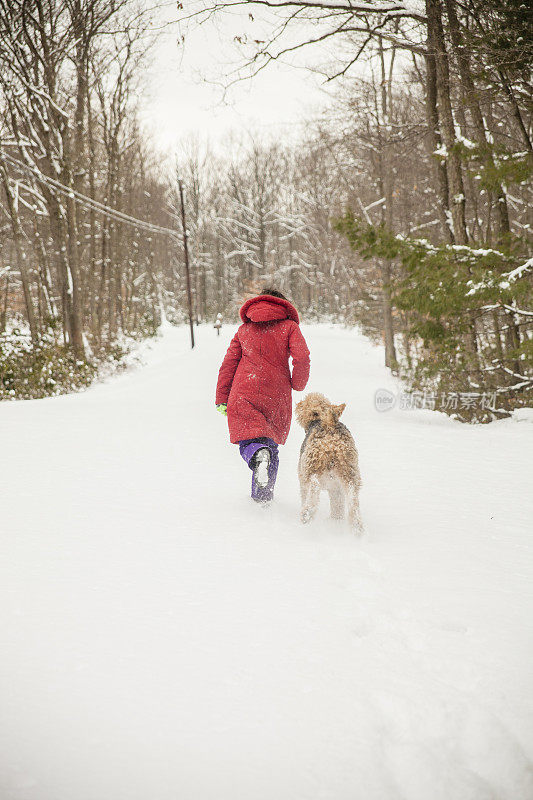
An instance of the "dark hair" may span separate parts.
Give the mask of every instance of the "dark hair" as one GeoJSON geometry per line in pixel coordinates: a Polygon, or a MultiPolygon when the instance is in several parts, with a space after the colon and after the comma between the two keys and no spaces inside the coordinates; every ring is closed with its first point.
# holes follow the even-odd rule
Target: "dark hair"
{"type": "Polygon", "coordinates": [[[287,299],[282,293],[275,289],[269,288],[263,288],[261,292],[262,295],[268,295],[282,299],[287,300],[287,299]]]}

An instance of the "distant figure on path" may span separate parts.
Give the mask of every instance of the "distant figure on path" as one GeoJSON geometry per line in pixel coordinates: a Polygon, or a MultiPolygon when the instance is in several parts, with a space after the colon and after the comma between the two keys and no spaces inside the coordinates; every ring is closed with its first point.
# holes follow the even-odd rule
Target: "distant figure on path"
{"type": "Polygon", "coordinates": [[[299,318],[295,307],[277,290],[267,288],[259,295],[246,301],[240,309],[242,323],[231,342],[219,371],[215,401],[218,411],[227,416],[231,443],[239,444],[241,455],[253,472],[251,497],[258,503],[267,504],[272,500],[279,462],[278,445],[285,443],[289,432],[292,413],[292,390],[303,391],[308,381],[310,365],[309,350],[299,327],[299,318]],[[292,356],[292,375],[288,364],[292,356]]]}

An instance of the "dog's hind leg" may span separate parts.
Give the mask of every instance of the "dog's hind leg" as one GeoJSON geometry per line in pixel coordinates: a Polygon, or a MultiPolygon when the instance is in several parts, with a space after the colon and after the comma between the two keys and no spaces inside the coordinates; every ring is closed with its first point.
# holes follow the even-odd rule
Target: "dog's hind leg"
{"type": "Polygon", "coordinates": [[[343,519],[345,511],[345,493],[343,488],[340,484],[336,484],[328,489],[330,501],[330,513],[332,519],[343,519]]]}
{"type": "Polygon", "coordinates": [[[364,529],[360,512],[359,501],[359,485],[352,483],[350,483],[347,488],[348,506],[348,520],[351,528],[358,533],[362,533],[364,529]]]}
{"type": "Polygon", "coordinates": [[[305,487],[302,483],[302,500],[301,521],[304,523],[311,521],[315,515],[319,505],[320,485],[318,478],[316,476],[312,476],[309,481],[306,482],[305,487]]]}

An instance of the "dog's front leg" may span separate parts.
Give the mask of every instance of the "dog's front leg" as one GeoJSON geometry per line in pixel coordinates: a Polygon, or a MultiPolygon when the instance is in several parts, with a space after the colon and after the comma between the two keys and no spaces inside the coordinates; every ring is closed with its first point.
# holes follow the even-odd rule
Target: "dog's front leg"
{"type": "Polygon", "coordinates": [[[312,476],[305,484],[301,483],[302,499],[301,522],[306,523],[312,520],[315,515],[319,505],[320,485],[318,478],[316,476],[312,476]]]}

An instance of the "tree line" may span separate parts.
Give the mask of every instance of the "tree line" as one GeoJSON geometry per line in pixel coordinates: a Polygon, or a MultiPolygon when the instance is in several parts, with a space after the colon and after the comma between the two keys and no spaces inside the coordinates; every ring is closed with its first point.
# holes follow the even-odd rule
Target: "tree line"
{"type": "Polygon", "coordinates": [[[157,227],[168,225],[167,184],[161,179],[159,165],[140,133],[136,115],[135,95],[151,44],[150,17],[141,4],[127,0],[34,0],[23,2],[1,1],[0,10],[0,189],[2,194],[0,240],[2,271],[0,329],[5,330],[12,312],[23,311],[34,347],[51,332],[78,361],[92,356],[113,341],[118,331],[153,327],[159,291],[159,272],[170,262],[168,238],[158,235],[157,227]],[[130,218],[141,218],[145,226],[133,225],[130,218]]]}
{"type": "Polygon", "coordinates": [[[338,80],[333,103],[316,130],[294,149],[250,147],[246,160],[247,190],[243,188],[241,167],[229,164],[224,178],[226,206],[218,222],[217,246],[200,248],[215,262],[222,246],[228,261],[247,277],[272,273],[305,309],[357,322],[384,340],[386,365],[400,373],[413,388],[443,395],[451,393],[493,398],[481,409],[471,403],[462,416],[487,420],[507,413],[517,405],[531,405],[533,382],[531,225],[532,119],[533,9],[519,0],[476,1],[426,0],[424,4],[369,2],[224,2],[213,3],[197,2],[183,17],[197,22],[237,6],[276,9],[276,20],[268,36],[238,35],[243,54],[242,75],[252,77],[274,60],[332,39],[340,43],[338,61],[323,68],[327,81],[338,80]]]}
{"type": "MultiPolygon", "coordinates": [[[[222,154],[191,138],[180,150],[175,176],[163,177],[160,160],[140,134],[134,111],[135,89],[151,40],[148,14],[129,0],[38,1],[19,4],[0,2],[0,102],[4,110],[0,172],[3,190],[2,259],[2,325],[5,329],[10,312],[24,311],[34,344],[49,330],[81,362],[113,347],[120,334],[154,330],[163,308],[170,319],[180,322],[186,314],[185,273],[179,237],[178,175],[185,184],[196,321],[212,321],[219,312],[232,321],[243,296],[269,282],[291,297],[308,319],[328,319],[361,326],[368,335],[384,342],[386,364],[416,390],[481,396],[490,390],[493,400],[481,410],[474,404],[462,416],[488,420],[531,402],[533,356],[530,252],[532,216],[531,9],[517,0],[485,2],[426,0],[425,5],[373,2],[280,4],[270,39],[253,41],[241,36],[244,74],[249,76],[283,54],[330,39],[340,42],[338,62],[323,69],[333,88],[329,107],[291,144],[251,134],[229,144],[222,154]]],[[[224,0],[214,6],[202,3],[184,11],[194,22],[227,10],[224,0]]]]}

